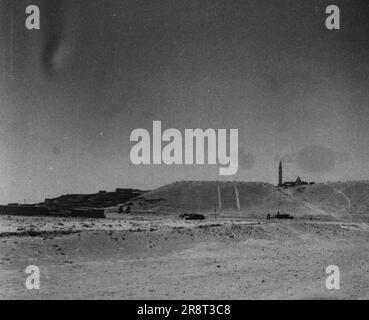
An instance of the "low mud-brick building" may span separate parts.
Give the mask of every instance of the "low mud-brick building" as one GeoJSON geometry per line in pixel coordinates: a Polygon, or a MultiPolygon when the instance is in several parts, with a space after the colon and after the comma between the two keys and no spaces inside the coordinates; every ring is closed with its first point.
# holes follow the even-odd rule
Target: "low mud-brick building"
{"type": "Polygon", "coordinates": [[[30,205],[8,204],[10,205],[0,205],[0,215],[11,215],[30,216],[46,216],[50,213],[46,207],[30,205]]]}

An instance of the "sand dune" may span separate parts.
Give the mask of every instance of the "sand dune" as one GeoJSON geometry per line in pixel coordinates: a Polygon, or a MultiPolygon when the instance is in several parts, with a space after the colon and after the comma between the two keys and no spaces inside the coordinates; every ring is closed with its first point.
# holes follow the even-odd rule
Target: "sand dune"
{"type": "Polygon", "coordinates": [[[285,194],[269,183],[237,182],[197,181],[183,181],[173,183],[143,194],[131,201],[133,210],[142,211],[162,211],[166,212],[199,211],[206,212],[210,214],[215,213],[222,215],[232,214],[247,217],[264,217],[269,213],[276,213],[277,211],[292,212],[297,212],[302,215],[307,213],[308,209],[300,204],[290,196],[285,194]]]}
{"type": "Polygon", "coordinates": [[[273,214],[278,211],[290,214],[297,218],[330,219],[366,219],[369,214],[369,182],[349,182],[321,183],[313,185],[306,185],[293,188],[278,188],[268,183],[204,181],[183,181],[170,184],[146,193],[130,201],[133,210],[139,211],[166,212],[201,211],[209,214],[230,215],[245,217],[264,217],[269,213],[273,214]]]}
{"type": "Polygon", "coordinates": [[[369,182],[365,181],[354,181],[352,182],[344,182],[322,183],[310,186],[296,188],[288,190],[288,193],[296,199],[313,204],[328,214],[342,219],[365,220],[369,219],[369,182]]]}

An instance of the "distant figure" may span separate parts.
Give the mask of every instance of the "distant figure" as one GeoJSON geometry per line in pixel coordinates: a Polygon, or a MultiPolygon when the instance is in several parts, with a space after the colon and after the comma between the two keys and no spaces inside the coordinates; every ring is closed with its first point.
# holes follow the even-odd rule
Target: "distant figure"
{"type": "Polygon", "coordinates": [[[123,209],[124,213],[129,214],[131,212],[131,208],[128,204],[127,206],[124,206],[123,209]]]}
{"type": "Polygon", "coordinates": [[[267,220],[270,220],[271,219],[271,215],[269,214],[267,214],[267,220]]]}
{"type": "Polygon", "coordinates": [[[124,213],[129,214],[131,210],[131,207],[128,205],[121,205],[123,206],[119,206],[118,212],[119,214],[124,213]]]}

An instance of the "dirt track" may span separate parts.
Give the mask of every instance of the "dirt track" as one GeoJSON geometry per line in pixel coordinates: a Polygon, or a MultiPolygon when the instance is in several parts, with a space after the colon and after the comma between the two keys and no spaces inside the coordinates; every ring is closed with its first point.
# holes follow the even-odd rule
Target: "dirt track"
{"type": "Polygon", "coordinates": [[[259,222],[255,221],[224,221],[186,222],[164,218],[155,220],[139,219],[123,220],[119,219],[89,220],[39,218],[37,221],[19,217],[2,217],[0,225],[0,298],[5,299],[207,299],[323,299],[369,298],[368,262],[369,254],[369,226],[365,223],[286,221],[259,222]],[[32,264],[39,266],[41,271],[41,290],[28,291],[25,287],[25,267],[32,264]],[[333,264],[339,266],[341,273],[341,290],[330,291],[325,288],[325,267],[333,264]]]}

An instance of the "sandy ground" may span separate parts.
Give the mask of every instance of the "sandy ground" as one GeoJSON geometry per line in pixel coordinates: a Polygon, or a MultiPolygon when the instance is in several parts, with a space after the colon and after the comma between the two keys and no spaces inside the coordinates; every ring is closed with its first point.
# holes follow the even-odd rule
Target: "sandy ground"
{"type": "Polygon", "coordinates": [[[190,222],[164,217],[153,218],[141,217],[112,217],[100,220],[84,219],[12,217],[4,216],[0,218],[0,299],[7,299],[365,299],[369,298],[369,227],[368,223],[301,221],[296,220],[276,221],[211,220],[190,222]],[[25,286],[26,275],[25,270],[28,265],[38,265],[41,272],[41,290],[27,290],[25,286]],[[327,290],[325,286],[326,275],[325,268],[329,265],[337,265],[340,269],[341,277],[340,290],[327,290]]]}

